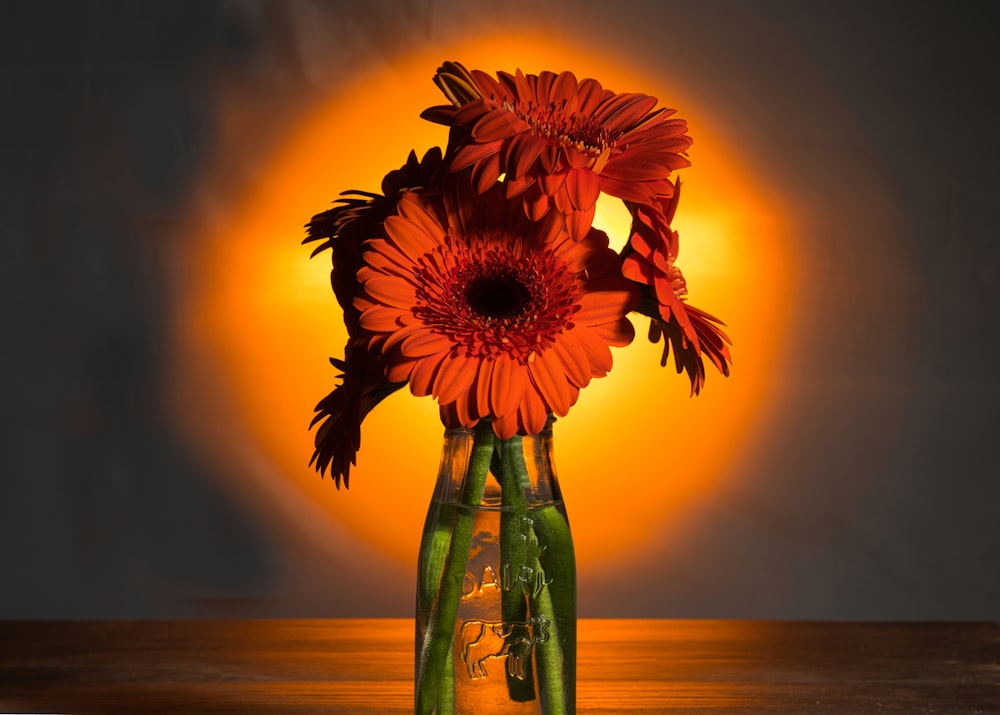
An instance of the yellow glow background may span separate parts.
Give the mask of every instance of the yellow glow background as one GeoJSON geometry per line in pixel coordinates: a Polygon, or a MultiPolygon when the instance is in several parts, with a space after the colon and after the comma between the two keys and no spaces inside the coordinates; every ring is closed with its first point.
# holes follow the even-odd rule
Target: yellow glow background
{"type": "MultiPolygon", "coordinates": [[[[175,321],[172,392],[178,424],[239,494],[277,524],[325,542],[352,537],[402,564],[412,564],[437,467],[442,431],[434,401],[399,392],[380,406],[363,424],[362,449],[347,492],[307,468],[314,433],[306,431],[315,403],[333,387],[335,374],[326,357],[342,355],[345,333],[329,283],[329,253],[309,260],[310,247],[302,247],[303,224],[347,189],[377,190],[384,173],[400,165],[411,148],[419,154],[446,141],[446,129],[418,119],[422,108],[445,102],[430,78],[445,58],[488,70],[573,70],[578,77],[593,76],[611,90],[648,92],[689,121],[693,166],[678,173],[685,187],[675,223],[681,237],[679,262],[687,278],[690,303],[722,318],[734,343],[734,374],[726,380],[709,368],[708,385],[699,398],[688,398],[688,379],[658,365],[660,347],[645,342],[646,320],[635,318],[637,338],[631,347],[615,351],[614,371],[584,390],[575,409],[556,425],[556,461],[574,532],[581,578],[629,555],[682,512],[724,486],[727,469],[751,446],[759,422],[765,418],[775,382],[773,359],[788,338],[789,298],[796,269],[788,240],[795,215],[753,177],[746,158],[725,143],[726,118],[712,116],[659,78],[535,38],[505,36],[420,52],[376,66],[295,121],[250,189],[210,218],[193,252],[179,257],[183,284],[175,321]]],[[[628,226],[623,207],[602,200],[597,221],[615,238],[628,226]]],[[[255,109],[247,99],[235,97],[224,106],[223,130],[238,135],[242,113],[255,109]]],[[[210,171],[205,182],[220,180],[210,171]]]]}

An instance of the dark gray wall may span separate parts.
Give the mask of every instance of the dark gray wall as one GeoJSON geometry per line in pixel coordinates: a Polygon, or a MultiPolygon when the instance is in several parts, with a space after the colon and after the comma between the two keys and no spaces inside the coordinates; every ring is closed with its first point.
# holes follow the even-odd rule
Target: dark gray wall
{"type": "MultiPolygon", "coordinates": [[[[172,429],[162,398],[170,301],[166,264],[183,241],[187,191],[204,169],[216,143],[216,89],[232,82],[254,89],[272,116],[288,115],[331,92],[341,77],[388,48],[401,52],[481,26],[488,7],[492,24],[528,19],[558,28],[561,38],[594,41],[605,33],[632,38],[632,61],[685,63],[714,82],[700,91],[731,117],[732,141],[756,142],[758,156],[774,155],[769,174],[814,201],[816,221],[802,237],[807,285],[830,327],[785,354],[787,381],[802,388],[776,408],[752,455],[732,469],[735,487],[699,512],[653,573],[620,576],[621,591],[580,592],[582,614],[794,618],[1000,618],[1000,486],[995,451],[1000,353],[997,218],[996,37],[981,3],[936,4],[848,2],[449,2],[16,2],[0,1],[0,186],[3,394],[0,398],[0,617],[239,615],[408,615],[411,601],[403,588],[381,598],[382,583],[354,584],[360,567],[328,550],[289,542],[229,495],[172,429]],[[904,226],[905,257],[855,211],[854,176],[882,186],[904,226]],[[816,76],[824,82],[824,105],[812,93],[816,76]],[[649,598],[648,578],[670,584],[649,598]],[[785,61],[805,53],[810,69],[785,61]]],[[[251,175],[270,137],[263,122],[261,140],[248,148],[244,170],[251,175]]],[[[404,568],[380,579],[409,579],[404,568]]]]}

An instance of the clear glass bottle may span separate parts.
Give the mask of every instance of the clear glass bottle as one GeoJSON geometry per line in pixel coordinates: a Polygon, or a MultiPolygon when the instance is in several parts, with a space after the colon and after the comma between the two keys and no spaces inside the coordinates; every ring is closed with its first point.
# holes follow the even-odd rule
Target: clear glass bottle
{"type": "Polygon", "coordinates": [[[425,524],[418,562],[415,712],[419,715],[525,715],[569,715],[575,712],[576,623],[575,560],[571,534],[554,467],[551,422],[540,434],[503,440],[495,437],[487,420],[472,429],[446,429],[438,477],[425,524]]]}

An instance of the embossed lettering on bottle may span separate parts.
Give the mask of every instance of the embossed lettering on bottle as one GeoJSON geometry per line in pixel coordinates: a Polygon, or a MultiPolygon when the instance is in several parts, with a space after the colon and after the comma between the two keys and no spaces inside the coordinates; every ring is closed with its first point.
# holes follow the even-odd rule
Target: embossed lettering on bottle
{"type": "MultiPolygon", "coordinates": [[[[533,527],[534,523],[530,517],[521,517],[518,524],[518,536],[523,542],[523,558],[518,563],[506,562],[495,568],[500,555],[499,540],[495,532],[483,531],[474,534],[464,581],[462,600],[471,608],[475,608],[477,599],[498,599],[501,590],[507,592],[518,591],[525,597],[536,596],[552,581],[541,567],[540,558],[546,547],[540,546],[533,527]]],[[[505,659],[505,672],[510,677],[523,680],[528,676],[527,667],[536,644],[546,642],[549,636],[549,619],[542,614],[536,614],[523,621],[486,620],[479,618],[467,618],[462,621],[459,631],[459,644],[462,661],[470,678],[477,681],[489,676],[489,661],[505,659]]]]}

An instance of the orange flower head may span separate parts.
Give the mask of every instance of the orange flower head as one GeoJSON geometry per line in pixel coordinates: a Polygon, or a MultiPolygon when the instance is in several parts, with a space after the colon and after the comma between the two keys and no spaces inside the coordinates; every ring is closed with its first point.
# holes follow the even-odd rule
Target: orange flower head
{"type": "Polygon", "coordinates": [[[618,260],[604,233],[592,229],[580,240],[574,242],[557,212],[544,221],[531,222],[497,183],[479,195],[458,181],[438,194],[406,194],[398,204],[398,214],[385,220],[385,237],[368,241],[364,266],[356,273],[361,289],[354,306],[361,311],[360,323],[386,364],[386,379],[393,383],[408,382],[414,396],[432,395],[439,403],[445,425],[471,427],[488,417],[500,438],[540,432],[550,414],[565,415],[592,378],[605,375],[613,364],[609,347],[628,345],[635,334],[626,314],[637,306],[638,290],[618,271],[618,260]]]}
{"type": "Polygon", "coordinates": [[[676,110],[656,107],[656,98],[640,93],[615,94],[593,79],[578,80],[572,72],[530,74],[498,72],[495,78],[479,70],[470,71],[458,63],[444,63],[434,79],[452,104],[425,109],[424,118],[453,127],[450,161],[450,171],[471,170],[473,183],[481,193],[502,177],[509,197],[521,196],[526,216],[538,221],[553,208],[564,214],[571,234],[578,239],[584,236],[592,223],[597,198],[601,192],[645,206],[672,194],[671,171],[690,165],[685,153],[691,144],[685,121],[672,117],[676,110]]]}

